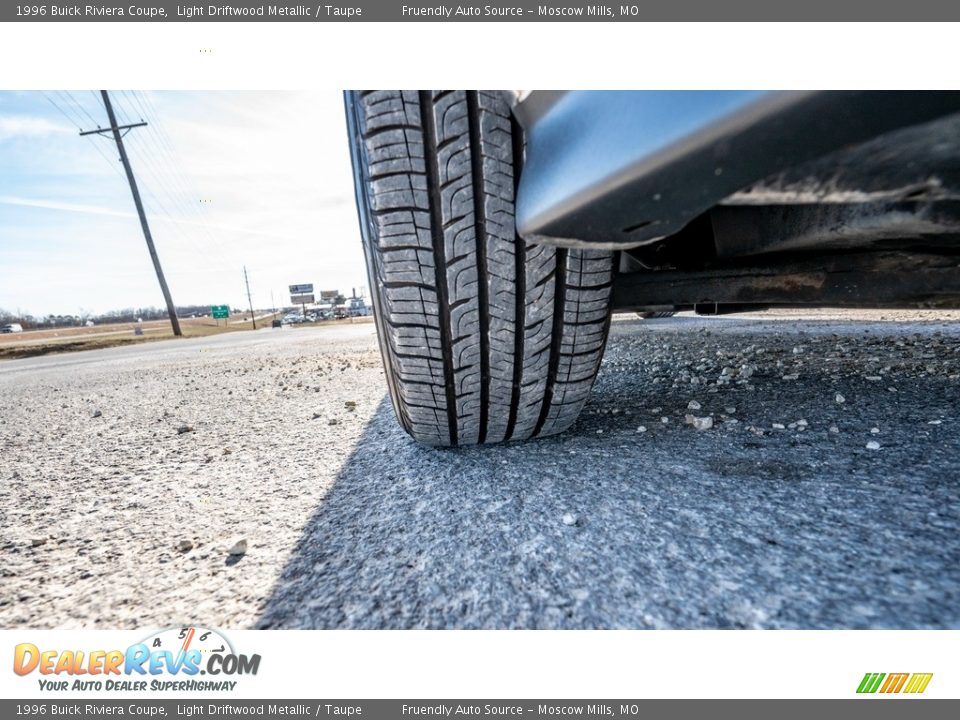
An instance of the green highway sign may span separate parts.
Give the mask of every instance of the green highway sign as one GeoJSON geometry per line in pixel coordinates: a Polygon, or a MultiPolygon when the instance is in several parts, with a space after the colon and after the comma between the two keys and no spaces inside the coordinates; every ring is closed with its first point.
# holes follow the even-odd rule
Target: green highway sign
{"type": "Polygon", "coordinates": [[[226,305],[216,305],[211,307],[212,313],[212,317],[215,319],[228,319],[230,312],[230,308],[226,305]]]}

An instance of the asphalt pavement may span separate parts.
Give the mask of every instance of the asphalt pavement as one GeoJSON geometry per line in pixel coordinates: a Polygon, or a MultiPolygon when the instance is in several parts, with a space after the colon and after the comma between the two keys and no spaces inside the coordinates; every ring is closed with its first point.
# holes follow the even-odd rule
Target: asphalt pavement
{"type": "Polygon", "coordinates": [[[616,319],[592,400],[574,429],[558,437],[497,447],[442,450],[418,447],[393,420],[372,325],[258,331],[0,362],[0,627],[145,627],[197,622],[225,628],[960,628],[960,323],[954,314],[780,313],[710,318],[616,319]]]}

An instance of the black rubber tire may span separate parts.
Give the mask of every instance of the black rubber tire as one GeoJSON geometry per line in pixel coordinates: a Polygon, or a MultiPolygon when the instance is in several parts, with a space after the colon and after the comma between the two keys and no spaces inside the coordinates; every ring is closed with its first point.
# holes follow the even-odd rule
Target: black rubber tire
{"type": "Polygon", "coordinates": [[[373,91],[347,93],[348,123],[351,135],[358,206],[381,349],[394,408],[401,424],[418,442],[443,447],[518,440],[560,433],[574,423],[588,396],[599,368],[609,325],[613,254],[606,251],[568,250],[526,243],[516,235],[514,215],[515,171],[524,153],[520,132],[501,93],[479,91],[373,91]]]}
{"type": "Polygon", "coordinates": [[[675,311],[640,311],[636,314],[642,319],[657,319],[673,317],[676,313],[675,311]]]}

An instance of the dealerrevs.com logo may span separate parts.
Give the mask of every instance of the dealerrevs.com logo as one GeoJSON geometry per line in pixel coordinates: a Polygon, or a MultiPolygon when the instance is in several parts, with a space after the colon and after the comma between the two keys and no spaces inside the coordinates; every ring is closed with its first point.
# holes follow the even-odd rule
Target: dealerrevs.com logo
{"type": "Polygon", "coordinates": [[[909,694],[919,694],[924,692],[933,677],[933,673],[868,673],[864,675],[857,689],[857,694],[871,694],[875,693],[888,694],[904,693],[909,694]]]}
{"type": "Polygon", "coordinates": [[[179,627],[167,629],[151,635],[125,649],[103,650],[45,649],[28,642],[15,645],[13,669],[18,676],[29,676],[36,673],[40,689],[46,691],[118,691],[141,692],[146,690],[165,691],[233,691],[237,684],[236,676],[257,675],[262,656],[237,653],[228,639],[220,631],[199,627],[179,627]]]}

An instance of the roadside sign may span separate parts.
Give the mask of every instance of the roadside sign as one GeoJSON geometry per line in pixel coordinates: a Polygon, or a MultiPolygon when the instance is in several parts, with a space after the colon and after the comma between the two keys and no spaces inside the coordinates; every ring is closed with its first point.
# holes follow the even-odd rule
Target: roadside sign
{"type": "Polygon", "coordinates": [[[321,301],[331,301],[335,299],[339,296],[339,291],[335,290],[322,290],[320,293],[321,301]]]}
{"type": "Polygon", "coordinates": [[[313,283],[309,284],[297,284],[289,286],[289,291],[292,296],[297,295],[308,295],[314,293],[313,283]]]}
{"type": "Polygon", "coordinates": [[[215,305],[211,307],[212,315],[213,319],[225,319],[229,318],[230,310],[229,305],[215,305]]]}
{"type": "Polygon", "coordinates": [[[301,305],[310,304],[314,303],[314,294],[296,294],[291,296],[291,303],[301,305]]]}

